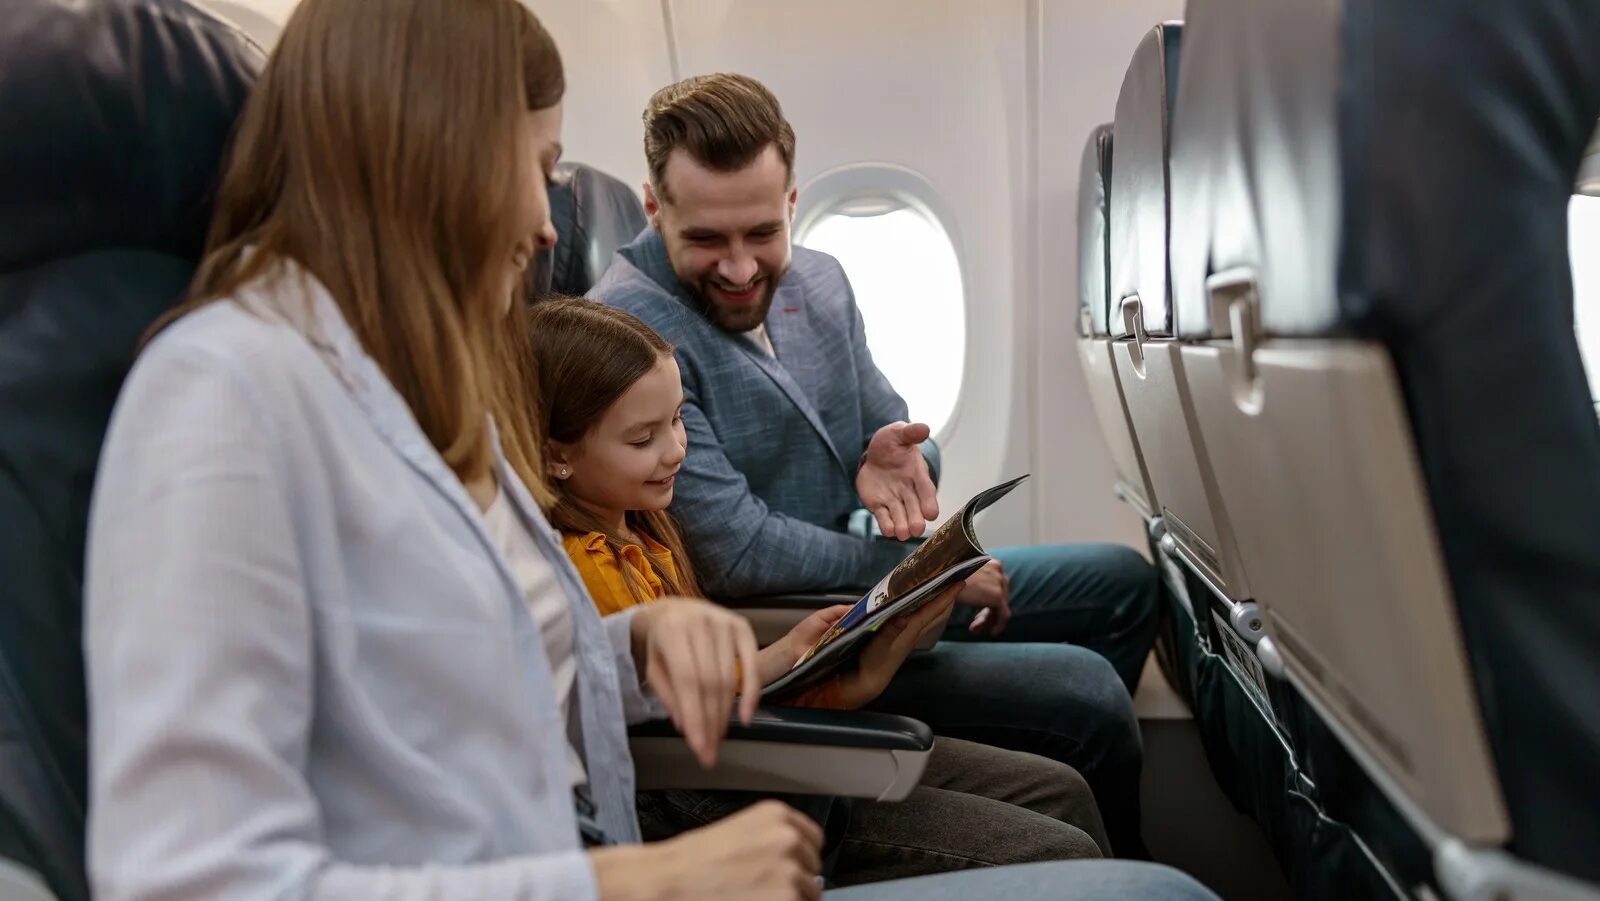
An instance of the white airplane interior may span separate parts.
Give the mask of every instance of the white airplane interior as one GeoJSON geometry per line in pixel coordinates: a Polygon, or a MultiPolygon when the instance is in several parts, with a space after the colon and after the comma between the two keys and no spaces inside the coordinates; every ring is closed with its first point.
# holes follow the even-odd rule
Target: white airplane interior
{"type": "MultiPolygon", "coordinates": [[[[524,299],[608,296],[629,249],[661,230],[641,119],[657,90],[695,75],[742,72],[771,89],[794,131],[793,267],[775,279],[800,279],[806,260],[837,259],[875,366],[931,435],[938,508],[946,517],[977,492],[1023,472],[1032,477],[977,521],[984,546],[1131,547],[1157,598],[1131,701],[1142,762],[1132,811],[1110,811],[1102,777],[1087,772],[1116,857],[1149,857],[1227,899],[1600,900],[1600,51],[1596,0],[805,0],[522,0],[553,37],[565,69],[561,160],[547,182],[554,242],[533,256],[524,299]]],[[[297,882],[172,882],[189,888],[141,893],[90,861],[99,708],[84,657],[95,479],[114,404],[150,326],[186,292],[204,252],[219,176],[240,111],[301,0],[8,0],[0,35],[0,899],[78,901],[99,897],[482,897],[474,894],[316,894],[297,882]]],[[[658,717],[626,733],[640,791],[737,791],[903,803],[933,774],[949,724],[924,711],[869,706],[861,711],[772,707],[728,731],[716,766],[703,767],[682,723],[658,717]]],[[[712,591],[772,647],[823,607],[852,602],[877,579],[763,580],[759,554],[746,590],[712,591]]],[[[880,545],[884,520],[862,510],[835,530],[880,545]]],[[[770,317],[764,364],[802,365],[770,317]]],[[[712,398],[695,383],[708,434],[733,442],[712,398]]],[[[452,847],[416,865],[495,858],[497,849],[452,847]]],[[[678,346],[685,386],[702,374],[685,340],[640,314],[678,346]]],[[[202,793],[157,816],[152,835],[208,802],[202,793]]],[[[905,667],[956,641],[926,633],[905,667]]],[[[1109,883],[1103,897],[1145,897],[1138,883],[1109,883]]],[[[1009,685],[1028,692],[1041,677],[1018,664],[1009,685]]],[[[1017,630],[1024,577],[1008,568],[1017,630]]]]}

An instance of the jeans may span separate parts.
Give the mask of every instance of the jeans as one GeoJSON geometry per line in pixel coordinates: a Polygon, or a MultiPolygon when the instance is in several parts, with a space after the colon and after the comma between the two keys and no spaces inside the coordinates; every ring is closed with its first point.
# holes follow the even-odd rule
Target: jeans
{"type": "Polygon", "coordinates": [[[1004,899],[1008,901],[1170,901],[1217,901],[1217,896],[1183,873],[1161,865],[1120,861],[1062,861],[938,875],[826,892],[826,901],[975,901],[979,899],[1004,899]]]}
{"type": "Polygon", "coordinates": [[[1109,661],[1098,653],[1068,644],[941,643],[907,659],[882,695],[866,708],[906,716],[926,722],[936,733],[1044,756],[1066,764],[1081,773],[1097,798],[1113,852],[1121,856],[1147,857],[1140,832],[1139,782],[1142,763],[1142,743],[1130,696],[1109,661]]]}
{"type": "MultiPolygon", "coordinates": [[[[1107,841],[1093,794],[1080,775],[1062,764],[1037,756],[940,736],[919,785],[901,802],[850,801],[846,804],[822,797],[781,797],[819,822],[831,841],[824,851],[832,884],[845,886],[968,869],[1042,861],[1101,857],[1107,841]]],[[[670,790],[639,793],[638,808],[642,836],[649,841],[662,840],[721,819],[763,798],[761,793],[670,790]]]]}
{"type": "Polygon", "coordinates": [[[1091,649],[1110,661],[1130,695],[1135,692],[1140,674],[1154,642],[1158,621],[1159,577],[1150,563],[1129,546],[1109,544],[1077,544],[998,548],[990,554],[999,561],[1010,580],[1011,620],[1004,632],[997,638],[971,635],[967,628],[977,610],[957,606],[944,637],[956,641],[1067,643],[1091,649]]]}

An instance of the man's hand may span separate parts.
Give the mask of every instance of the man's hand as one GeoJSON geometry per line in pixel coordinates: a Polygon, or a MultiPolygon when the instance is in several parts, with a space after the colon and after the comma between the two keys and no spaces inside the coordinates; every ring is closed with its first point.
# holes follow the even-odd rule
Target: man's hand
{"type": "Polygon", "coordinates": [[[955,600],[958,605],[981,608],[969,625],[968,630],[975,635],[1000,636],[1010,620],[1009,591],[1009,580],[999,560],[991,560],[966,580],[964,591],[955,600]]]}
{"type": "Polygon", "coordinates": [[[882,534],[904,541],[924,534],[926,522],[938,516],[937,496],[927,464],[917,445],[929,437],[930,431],[926,424],[898,422],[881,427],[871,439],[856,478],[856,490],[865,507],[875,516],[882,534]]]}

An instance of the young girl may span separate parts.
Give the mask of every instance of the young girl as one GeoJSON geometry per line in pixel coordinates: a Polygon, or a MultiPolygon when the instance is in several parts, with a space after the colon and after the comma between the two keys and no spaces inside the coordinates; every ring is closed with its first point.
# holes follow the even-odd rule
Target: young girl
{"type": "MultiPolygon", "coordinates": [[[[587,300],[553,300],[535,305],[531,315],[543,415],[555,501],[549,515],[603,617],[666,596],[701,596],[690,557],[666,509],[672,500],[674,478],[687,450],[681,415],[684,394],[671,346],[634,316],[587,300]]],[[[894,639],[912,626],[927,628],[949,611],[945,596],[892,625],[887,637],[863,655],[862,665],[854,674],[838,677],[792,701],[793,705],[847,710],[861,707],[878,696],[904,655],[884,658],[889,648],[915,640],[920,631],[897,643],[894,639]]],[[[786,672],[849,607],[838,606],[817,612],[758,655],[760,683],[764,685],[786,672]]]]}
{"type": "MultiPolygon", "coordinates": [[[[686,453],[682,384],[670,344],[630,314],[590,301],[557,299],[534,304],[530,316],[540,395],[541,421],[548,439],[546,464],[556,500],[549,514],[602,616],[622,613],[669,595],[700,595],[691,559],[666,510],[673,497],[673,483],[686,453]]],[[[832,877],[844,884],[950,869],[970,860],[996,864],[1095,855],[1106,845],[1099,814],[1087,785],[1072,768],[1043,758],[940,737],[921,786],[905,802],[855,804],[832,877]]],[[[949,614],[954,588],[915,613],[892,622],[864,650],[857,668],[796,699],[798,705],[844,709],[861,707],[877,697],[924,630],[939,625],[949,614]]],[[[641,823],[649,837],[704,824],[751,801],[747,795],[673,792],[640,797],[641,823]]],[[[838,606],[815,613],[757,656],[761,685],[783,674],[849,607],[838,606]]]]}

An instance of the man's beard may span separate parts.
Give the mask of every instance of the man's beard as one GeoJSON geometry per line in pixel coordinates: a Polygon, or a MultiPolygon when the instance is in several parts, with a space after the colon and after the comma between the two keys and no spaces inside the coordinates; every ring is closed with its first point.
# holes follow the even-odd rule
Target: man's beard
{"type": "Polygon", "coordinates": [[[769,275],[764,274],[760,298],[753,304],[736,306],[722,303],[714,299],[710,289],[711,279],[703,279],[694,284],[680,281],[681,285],[703,315],[722,331],[735,334],[747,332],[764,323],[773,301],[778,285],[789,270],[787,266],[775,274],[769,275]]]}

